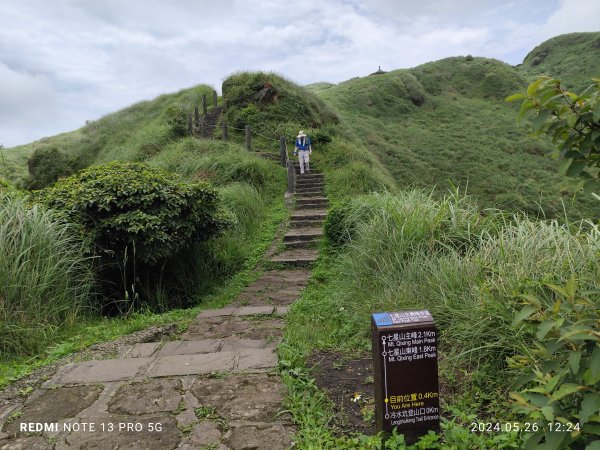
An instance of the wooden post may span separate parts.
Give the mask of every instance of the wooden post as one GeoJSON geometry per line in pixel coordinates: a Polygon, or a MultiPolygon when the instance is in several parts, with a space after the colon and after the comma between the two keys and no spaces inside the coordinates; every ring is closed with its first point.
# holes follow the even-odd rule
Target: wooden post
{"type": "Polygon", "coordinates": [[[218,102],[218,96],[216,91],[213,91],[213,105],[216,109],[218,102]]]}
{"type": "Polygon", "coordinates": [[[251,134],[250,127],[251,126],[247,125],[245,127],[245,147],[247,151],[251,151],[251,134]]]}
{"type": "Polygon", "coordinates": [[[198,126],[200,121],[199,118],[200,118],[199,114],[199,110],[198,106],[195,106],[194,111],[194,124],[196,127],[198,126]]]}
{"type": "Polygon", "coordinates": [[[187,125],[188,133],[191,137],[193,134],[193,127],[192,116],[191,113],[188,117],[188,123],[187,125]]]}
{"type": "Polygon", "coordinates": [[[290,161],[287,161],[287,173],[288,185],[287,192],[291,194],[294,193],[295,187],[295,172],[294,163],[292,160],[288,160],[290,161]]]}
{"type": "Polygon", "coordinates": [[[201,121],[201,134],[203,138],[207,138],[207,129],[206,122],[205,118],[202,118],[201,121]]]}
{"type": "Polygon", "coordinates": [[[281,165],[286,168],[287,157],[286,150],[285,137],[281,135],[280,140],[280,155],[281,165]]]}
{"type": "Polygon", "coordinates": [[[228,133],[227,126],[225,122],[226,121],[222,121],[222,138],[225,143],[228,139],[228,133]]]}
{"type": "Polygon", "coordinates": [[[203,94],[202,97],[202,107],[203,115],[204,117],[207,113],[207,99],[206,94],[203,94]]]}

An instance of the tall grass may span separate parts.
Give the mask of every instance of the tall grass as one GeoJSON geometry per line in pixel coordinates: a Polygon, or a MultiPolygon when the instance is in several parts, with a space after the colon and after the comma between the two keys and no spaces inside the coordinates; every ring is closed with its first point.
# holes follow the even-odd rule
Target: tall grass
{"type": "Polygon", "coordinates": [[[303,340],[313,346],[342,348],[352,352],[358,349],[368,350],[370,345],[370,314],[375,312],[421,308],[430,309],[441,331],[442,352],[451,366],[456,364],[488,374],[483,383],[494,390],[510,384],[511,376],[506,370],[505,357],[521,351],[531,344],[531,336],[511,327],[515,312],[520,310],[519,294],[535,291],[550,304],[553,300],[551,292],[541,287],[544,282],[561,284],[575,274],[584,288],[595,285],[600,234],[597,227],[571,229],[554,221],[533,221],[525,217],[514,217],[509,221],[493,211],[482,212],[464,197],[454,194],[439,201],[420,191],[409,191],[398,195],[376,194],[360,197],[346,205],[347,213],[338,219],[338,229],[346,227],[349,242],[341,248],[341,254],[331,271],[337,275],[326,287],[327,292],[318,298],[318,309],[309,296],[291,317],[296,335],[292,339],[303,340]]]}
{"type": "Polygon", "coordinates": [[[31,207],[23,200],[0,194],[0,354],[4,357],[14,354],[29,354],[39,349],[49,337],[61,328],[73,324],[88,306],[93,284],[89,261],[83,254],[81,246],[70,227],[59,222],[52,213],[38,205],[31,207]]]}

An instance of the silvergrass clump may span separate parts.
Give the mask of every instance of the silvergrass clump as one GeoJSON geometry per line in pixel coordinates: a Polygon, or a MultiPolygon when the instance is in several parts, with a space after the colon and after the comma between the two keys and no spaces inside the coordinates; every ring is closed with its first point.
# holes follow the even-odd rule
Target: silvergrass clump
{"type": "Polygon", "coordinates": [[[71,227],[57,220],[53,212],[35,204],[31,206],[24,200],[0,194],[0,355],[28,354],[40,348],[48,337],[63,327],[73,324],[84,312],[89,303],[93,282],[89,258],[84,257],[81,243],[77,240],[71,227]]]}
{"type": "MultiPolygon", "coordinates": [[[[386,194],[363,197],[349,209],[355,213],[346,218],[346,223],[351,223],[354,231],[336,270],[341,274],[331,301],[343,309],[344,319],[349,321],[347,331],[354,330],[354,345],[368,344],[368,318],[370,313],[385,310],[427,308],[432,312],[442,331],[444,353],[455,362],[462,362],[466,367],[497,371],[506,369],[505,358],[531,345],[531,336],[523,331],[516,332],[511,326],[514,315],[520,308],[516,295],[541,280],[560,284],[575,274],[581,279],[589,280],[587,288],[591,288],[596,277],[600,234],[597,226],[570,228],[555,221],[533,221],[525,217],[516,217],[509,221],[494,213],[483,215],[463,197],[456,195],[437,201],[418,190],[395,196],[386,194]]],[[[511,374],[505,371],[503,379],[492,378],[498,387],[511,381],[511,374]]],[[[535,292],[544,299],[544,292],[535,292]]]]}

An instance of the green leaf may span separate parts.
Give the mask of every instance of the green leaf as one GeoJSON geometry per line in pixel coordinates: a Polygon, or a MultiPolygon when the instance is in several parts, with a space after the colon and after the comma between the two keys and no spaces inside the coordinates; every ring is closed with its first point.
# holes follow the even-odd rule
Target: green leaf
{"type": "Polygon", "coordinates": [[[600,374],[600,347],[596,346],[592,354],[589,367],[591,371],[593,378],[598,378],[600,374]]]}
{"type": "Polygon", "coordinates": [[[579,414],[580,424],[583,425],[587,422],[590,416],[597,414],[600,409],[600,394],[594,393],[588,393],[583,396],[581,404],[581,409],[579,414]]]}
{"type": "Polygon", "coordinates": [[[529,85],[527,89],[527,95],[532,96],[536,92],[539,87],[544,81],[548,80],[548,78],[544,77],[540,77],[529,85]]]}
{"type": "Polygon", "coordinates": [[[519,324],[521,322],[526,319],[539,309],[535,306],[527,305],[518,313],[514,317],[512,325],[515,326],[519,324]]]}
{"type": "Polygon", "coordinates": [[[563,443],[568,437],[570,433],[560,432],[554,432],[546,431],[545,436],[545,444],[538,448],[545,450],[557,450],[563,448],[563,443]]]}
{"type": "Polygon", "coordinates": [[[600,121],[600,101],[598,101],[593,111],[593,118],[594,122],[596,122],[600,121]]]}
{"type": "Polygon", "coordinates": [[[570,299],[574,298],[576,293],[577,287],[577,282],[574,276],[571,276],[565,287],[565,289],[570,299]]]}
{"type": "Polygon", "coordinates": [[[552,407],[553,406],[544,406],[541,410],[542,413],[546,419],[547,420],[551,423],[554,419],[554,411],[552,407]]]}
{"type": "Polygon", "coordinates": [[[587,195],[591,194],[598,187],[597,184],[597,180],[586,180],[583,187],[583,192],[587,195]]]}
{"type": "MultiPolygon", "coordinates": [[[[557,374],[551,378],[547,385],[547,390],[551,392],[551,391],[555,389],[556,386],[561,379],[562,378],[562,374],[557,374]]],[[[547,420],[551,420],[553,419],[549,419],[547,420]]]]}
{"type": "Polygon", "coordinates": [[[564,397],[570,395],[583,389],[586,387],[571,383],[566,383],[561,385],[559,389],[550,397],[550,402],[562,399],[564,397]]]}
{"type": "Polygon", "coordinates": [[[537,117],[532,121],[533,128],[535,132],[541,130],[543,126],[546,122],[550,114],[550,110],[543,110],[543,111],[539,113],[537,117]]]}
{"type": "Polygon", "coordinates": [[[572,162],[572,158],[567,158],[569,157],[565,158],[559,163],[559,172],[562,174],[566,174],[567,169],[568,169],[572,162]]]}
{"type": "Polygon", "coordinates": [[[586,161],[582,160],[573,160],[566,173],[567,176],[576,177],[574,176],[579,176],[580,174],[586,166],[586,161]]]}
{"type": "Polygon", "coordinates": [[[538,331],[536,334],[536,338],[539,340],[543,340],[544,338],[550,330],[554,327],[556,321],[550,320],[549,321],[545,321],[541,323],[538,327],[538,331]]]}
{"type": "Polygon", "coordinates": [[[506,98],[505,101],[510,102],[526,98],[526,95],[521,93],[516,93],[518,94],[514,94],[506,98]]]}
{"type": "Polygon", "coordinates": [[[576,351],[574,352],[570,352],[569,357],[569,362],[572,374],[576,375],[579,371],[581,358],[581,351],[576,351]]]}
{"type": "Polygon", "coordinates": [[[585,450],[600,450],[600,440],[598,440],[591,443],[585,447],[585,450]]]}

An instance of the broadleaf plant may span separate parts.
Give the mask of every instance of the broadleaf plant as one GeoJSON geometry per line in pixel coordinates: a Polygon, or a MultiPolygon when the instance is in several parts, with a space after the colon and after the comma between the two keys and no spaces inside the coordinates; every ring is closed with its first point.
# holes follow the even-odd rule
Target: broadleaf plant
{"type": "Polygon", "coordinates": [[[567,448],[591,449],[600,438],[600,308],[597,302],[591,299],[597,292],[583,294],[578,292],[575,277],[564,286],[548,284],[542,286],[553,294],[554,304],[548,305],[532,294],[520,295],[523,305],[522,312],[516,315],[514,326],[520,328],[529,328],[536,340],[525,354],[508,358],[508,363],[511,368],[530,373],[529,381],[510,394],[515,411],[523,417],[525,422],[536,425],[526,439],[526,448],[562,449],[567,448]]]}

